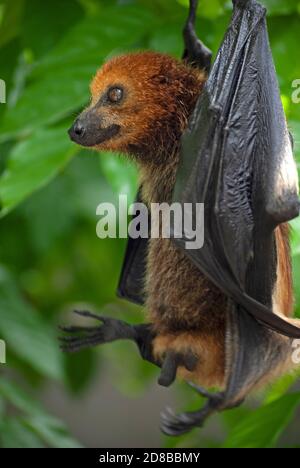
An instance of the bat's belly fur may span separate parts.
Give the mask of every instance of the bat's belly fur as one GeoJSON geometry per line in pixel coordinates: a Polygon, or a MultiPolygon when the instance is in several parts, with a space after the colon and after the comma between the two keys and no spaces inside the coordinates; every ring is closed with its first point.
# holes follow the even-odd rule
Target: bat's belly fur
{"type": "Polygon", "coordinates": [[[162,360],[167,351],[171,350],[183,354],[191,352],[198,358],[198,364],[194,372],[189,372],[184,367],[179,368],[179,374],[183,377],[209,387],[222,385],[224,380],[225,356],[225,327],[226,297],[206,279],[185,255],[168,239],[151,239],[148,258],[148,269],[146,289],[147,295],[147,308],[149,320],[153,323],[158,335],[154,342],[154,353],[156,357],[162,360]]]}

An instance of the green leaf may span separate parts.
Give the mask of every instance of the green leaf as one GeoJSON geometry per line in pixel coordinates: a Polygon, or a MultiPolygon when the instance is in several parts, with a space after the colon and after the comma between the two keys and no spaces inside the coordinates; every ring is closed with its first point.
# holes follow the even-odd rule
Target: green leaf
{"type": "Polygon", "coordinates": [[[34,432],[32,429],[27,426],[26,422],[21,418],[10,417],[3,420],[0,426],[1,428],[0,444],[2,448],[44,448],[45,446],[40,439],[34,432]]]}
{"type": "Polygon", "coordinates": [[[84,349],[80,353],[68,355],[66,357],[66,376],[68,385],[71,390],[74,394],[79,394],[83,392],[87,387],[90,382],[95,370],[99,368],[99,361],[95,354],[94,350],[88,349],[84,349]]]}
{"type": "Polygon", "coordinates": [[[32,397],[31,397],[20,388],[20,386],[11,381],[6,378],[2,377],[0,381],[0,394],[3,399],[6,400],[18,410],[30,414],[32,414],[36,412],[41,413],[42,409],[36,400],[32,397]]]}
{"type": "Polygon", "coordinates": [[[82,15],[84,11],[77,1],[71,0],[53,0],[46,2],[42,2],[39,0],[27,0],[22,26],[21,37],[24,48],[29,49],[33,52],[35,56],[40,57],[53,48],[58,42],[78,20],[82,19],[82,15]]]}
{"type": "Polygon", "coordinates": [[[296,121],[293,120],[289,121],[289,124],[292,135],[293,133],[295,148],[294,146],[295,153],[298,163],[300,163],[300,121],[296,121]]]}
{"type": "MultiPolygon", "coordinates": [[[[299,77],[300,65],[298,58],[299,55],[298,50],[297,31],[299,31],[299,16],[294,14],[283,17],[271,16],[268,20],[268,27],[272,51],[273,54],[280,86],[283,93],[291,97],[293,91],[292,86],[292,82],[299,77]],[[287,61],[287,53],[289,58],[287,61]]],[[[295,109],[300,106],[294,105],[295,109]]]]}
{"type": "MultiPolygon", "coordinates": [[[[227,0],[203,0],[199,6],[197,13],[201,16],[212,19],[214,19],[223,14],[226,1],[227,0]]],[[[185,6],[189,6],[189,0],[177,0],[178,2],[179,3],[185,6]]]]}
{"type": "Polygon", "coordinates": [[[56,448],[80,448],[83,446],[80,444],[69,435],[63,423],[56,419],[50,416],[46,415],[35,415],[28,418],[27,421],[28,426],[45,442],[48,446],[56,448]]]}
{"type": "MultiPolygon", "coordinates": [[[[292,232],[291,240],[292,250],[293,256],[299,256],[300,254],[300,217],[299,217],[295,219],[290,223],[292,228],[292,232]]],[[[295,283],[298,284],[300,283],[295,283]]]]}
{"type": "Polygon", "coordinates": [[[297,373],[293,373],[285,375],[272,385],[271,389],[268,391],[265,400],[265,404],[268,404],[279,399],[281,397],[292,387],[299,378],[300,374],[298,371],[297,373]]]}
{"type": "Polygon", "coordinates": [[[181,35],[181,31],[180,30],[182,26],[178,21],[173,21],[172,23],[166,24],[161,24],[160,28],[156,28],[151,35],[149,42],[149,49],[157,51],[161,53],[167,53],[176,57],[180,57],[183,51],[183,47],[181,35]]]}
{"type": "Polygon", "coordinates": [[[269,448],[274,447],[280,435],[290,422],[300,401],[300,393],[293,393],[282,397],[266,406],[261,407],[247,416],[238,424],[234,428],[230,433],[224,445],[225,448],[269,448]]]}
{"type": "Polygon", "coordinates": [[[46,323],[30,304],[25,302],[17,288],[13,280],[5,270],[1,267],[0,272],[0,337],[5,340],[7,345],[7,362],[9,366],[9,354],[10,350],[42,375],[59,380],[63,380],[62,363],[62,354],[59,349],[56,337],[56,330],[46,323]]]}
{"type": "Polygon", "coordinates": [[[24,0],[14,0],[12,3],[10,0],[6,0],[4,7],[4,15],[3,20],[1,24],[0,31],[0,47],[7,43],[13,39],[19,34],[20,30],[24,6],[25,3],[24,0]]]}
{"type": "Polygon", "coordinates": [[[67,128],[59,128],[37,131],[33,137],[18,144],[14,147],[8,161],[6,169],[0,178],[0,200],[2,207],[1,216],[4,216],[33,192],[47,184],[69,161],[79,148],[71,143],[67,134],[67,128]]]}
{"type": "Polygon", "coordinates": [[[34,398],[34,396],[30,396],[22,390],[16,384],[5,379],[1,379],[0,384],[0,394],[12,404],[17,409],[23,413],[22,419],[18,419],[18,423],[12,423],[10,434],[7,439],[3,438],[1,429],[1,437],[5,444],[10,445],[17,443],[18,446],[25,447],[30,446],[36,448],[37,444],[41,445],[42,443],[48,446],[58,448],[77,448],[82,446],[70,436],[64,424],[57,419],[49,415],[34,398]],[[23,427],[27,428],[26,435],[23,427]]]}
{"type": "Polygon", "coordinates": [[[298,12],[299,4],[299,0],[262,0],[262,4],[266,7],[269,15],[286,15],[290,14],[294,12],[298,12]]]}
{"type": "Polygon", "coordinates": [[[248,404],[244,404],[240,406],[223,412],[221,414],[222,421],[227,431],[227,432],[232,430],[239,422],[245,418],[250,414],[253,412],[253,407],[246,405],[248,404]]]}
{"type": "Polygon", "coordinates": [[[130,162],[123,157],[117,154],[113,153],[101,153],[99,156],[100,165],[103,173],[113,189],[117,194],[127,195],[129,204],[133,202],[136,194],[137,188],[137,172],[135,166],[130,162]]]}
{"type": "MultiPolygon", "coordinates": [[[[0,49],[1,71],[0,78],[5,81],[6,91],[6,101],[8,106],[10,102],[10,98],[14,85],[14,81],[15,69],[17,65],[18,59],[21,52],[20,49],[20,45],[18,40],[13,40],[6,45],[0,49]]],[[[4,113],[6,108],[6,104],[0,104],[0,118],[4,113]]]]}
{"type": "Polygon", "coordinates": [[[12,381],[2,377],[0,381],[0,395],[12,405],[16,409],[24,413],[31,414],[44,414],[44,411],[41,406],[34,397],[29,395],[21,389],[19,385],[12,381]]]}
{"type": "MultiPolygon", "coordinates": [[[[261,2],[267,9],[269,15],[287,15],[299,11],[299,0],[290,0],[286,1],[282,0],[261,0],[261,2]]],[[[214,18],[220,15],[226,9],[232,9],[232,5],[230,1],[226,0],[202,0],[198,9],[198,15],[205,16],[210,18],[214,18]]],[[[176,0],[181,4],[187,7],[189,4],[189,0],[176,0]]]]}

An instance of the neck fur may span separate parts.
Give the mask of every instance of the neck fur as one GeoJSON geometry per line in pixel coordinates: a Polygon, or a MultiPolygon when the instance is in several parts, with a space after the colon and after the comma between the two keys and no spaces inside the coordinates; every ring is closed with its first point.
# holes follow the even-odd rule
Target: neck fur
{"type": "Polygon", "coordinates": [[[142,196],[145,203],[149,205],[152,203],[171,203],[173,191],[175,185],[177,169],[179,162],[179,145],[175,145],[171,154],[166,155],[165,158],[167,162],[164,164],[156,164],[152,163],[144,164],[143,163],[139,164],[139,180],[142,187],[142,196]]]}

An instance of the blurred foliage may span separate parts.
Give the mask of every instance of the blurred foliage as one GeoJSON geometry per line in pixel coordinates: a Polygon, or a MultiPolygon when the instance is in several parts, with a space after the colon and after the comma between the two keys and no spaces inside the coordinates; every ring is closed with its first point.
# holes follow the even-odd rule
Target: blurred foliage
{"type": "MultiPolygon", "coordinates": [[[[135,49],[154,49],[180,57],[182,50],[181,28],[187,13],[188,0],[54,0],[43,2],[36,0],[0,0],[0,78],[7,82],[7,105],[0,105],[0,263],[0,337],[6,340],[8,365],[1,368],[0,395],[0,445],[4,447],[65,447],[80,446],[68,434],[63,424],[48,414],[35,400],[39,389],[51,379],[63,383],[71,393],[80,396],[96,372],[96,362],[104,356],[112,362],[117,376],[116,383],[122,391],[133,394],[143,390],[155,372],[151,366],[142,362],[133,348],[118,342],[107,351],[87,351],[70,357],[60,354],[56,339],[57,323],[69,319],[69,311],[81,304],[115,315],[121,314],[133,321],[141,321],[141,312],[138,308],[116,300],[115,291],[124,251],[124,240],[98,240],[95,234],[96,206],[102,201],[116,201],[118,193],[128,193],[132,199],[136,189],[136,176],[134,168],[114,155],[92,153],[81,150],[68,140],[67,130],[75,115],[89,100],[88,83],[98,67],[110,56],[135,49]],[[131,363],[129,370],[118,360],[121,352],[131,363]]],[[[163,438],[164,444],[171,447],[223,446],[228,447],[268,447],[278,445],[279,436],[287,427],[299,403],[299,393],[288,393],[296,378],[289,376],[281,380],[264,397],[264,402],[258,409],[243,407],[214,418],[224,433],[223,441],[210,437],[205,429],[177,439],[163,438]]],[[[298,39],[300,23],[300,0],[263,0],[268,9],[270,38],[284,105],[296,143],[296,155],[300,163],[300,105],[291,103],[292,81],[300,78],[298,39]]],[[[230,18],[231,2],[224,0],[202,0],[199,10],[198,32],[202,39],[216,52],[230,18]]],[[[293,223],[293,252],[298,315],[300,316],[300,219],[293,223]]],[[[200,400],[182,385],[177,385],[179,400],[183,409],[200,407],[200,400]]]]}

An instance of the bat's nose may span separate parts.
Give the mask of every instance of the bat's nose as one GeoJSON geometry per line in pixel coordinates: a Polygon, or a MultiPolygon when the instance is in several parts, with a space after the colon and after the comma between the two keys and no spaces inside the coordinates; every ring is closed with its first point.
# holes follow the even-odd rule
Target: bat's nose
{"type": "Polygon", "coordinates": [[[77,143],[81,143],[81,141],[84,136],[86,132],[86,130],[84,124],[79,120],[81,119],[77,119],[69,130],[69,132],[68,132],[71,139],[77,143]]]}
{"type": "Polygon", "coordinates": [[[85,131],[85,129],[83,125],[80,121],[77,120],[74,125],[74,130],[75,134],[79,136],[83,136],[85,131]]]}
{"type": "Polygon", "coordinates": [[[71,127],[68,132],[71,140],[80,145],[86,147],[92,147],[100,144],[106,140],[111,138],[117,134],[120,130],[120,126],[116,124],[113,124],[107,127],[102,127],[103,120],[100,113],[93,109],[82,112],[75,121],[71,127]]]}

